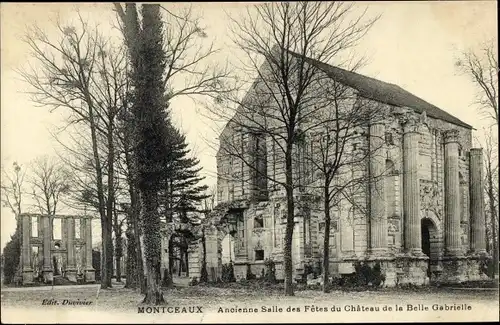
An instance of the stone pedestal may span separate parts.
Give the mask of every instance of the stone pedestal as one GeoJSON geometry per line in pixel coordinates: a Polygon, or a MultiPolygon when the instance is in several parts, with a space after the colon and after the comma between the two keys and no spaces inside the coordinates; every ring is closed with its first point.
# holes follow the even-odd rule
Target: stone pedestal
{"type": "Polygon", "coordinates": [[[45,269],[41,271],[43,272],[42,273],[43,277],[45,283],[49,284],[53,282],[53,270],[51,269],[45,269]]]}
{"type": "Polygon", "coordinates": [[[92,267],[92,269],[89,269],[85,270],[85,282],[88,283],[94,283],[96,281],[95,278],[95,271],[92,267]]]}
{"type": "Polygon", "coordinates": [[[233,266],[234,270],[234,274],[237,281],[239,281],[243,279],[246,279],[247,275],[247,267],[248,263],[246,261],[236,260],[235,259],[233,266]]]}
{"type": "Polygon", "coordinates": [[[65,276],[69,281],[73,282],[77,282],[77,270],[75,269],[66,269],[65,272],[65,276]]]}
{"type": "Polygon", "coordinates": [[[468,280],[468,276],[467,275],[469,267],[468,259],[464,257],[455,257],[445,256],[442,261],[443,266],[442,271],[438,280],[441,283],[459,283],[464,282],[468,280]]]}
{"type": "Polygon", "coordinates": [[[445,173],[445,184],[444,188],[445,192],[445,253],[446,257],[459,257],[463,256],[461,244],[460,210],[459,168],[458,145],[458,130],[449,130],[444,133],[445,149],[444,157],[445,173]]]}
{"type": "Polygon", "coordinates": [[[396,285],[400,286],[409,285],[414,285],[421,286],[430,284],[429,277],[427,276],[428,264],[428,257],[424,255],[425,256],[416,257],[411,254],[407,254],[396,259],[396,285]]]}
{"type": "Polygon", "coordinates": [[[23,269],[22,274],[22,281],[23,285],[26,284],[32,284],[34,281],[34,274],[32,269],[23,269]]]}

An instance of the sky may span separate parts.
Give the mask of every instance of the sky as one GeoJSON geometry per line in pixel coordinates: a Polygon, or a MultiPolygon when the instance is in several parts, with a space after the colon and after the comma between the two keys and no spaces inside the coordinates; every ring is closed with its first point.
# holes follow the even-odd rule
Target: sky
{"type": "MultiPolygon", "coordinates": [[[[497,1],[458,1],[448,2],[402,1],[398,2],[357,2],[359,12],[368,7],[367,17],[381,15],[381,17],[357,47],[356,52],[364,55],[370,60],[360,73],[388,82],[396,84],[475,127],[478,135],[486,122],[479,117],[473,103],[476,89],[468,78],[457,73],[455,62],[460,51],[477,48],[484,41],[493,37],[497,42],[497,1]]],[[[98,23],[102,30],[110,30],[111,24],[116,22],[111,3],[76,4],[36,3],[1,3],[0,8],[1,16],[1,163],[3,168],[10,168],[14,160],[25,165],[40,155],[53,155],[57,150],[57,142],[50,136],[50,131],[62,125],[62,115],[57,111],[52,113],[45,107],[36,107],[23,92],[29,89],[15,72],[29,59],[27,45],[21,40],[26,27],[35,23],[51,36],[57,32],[51,19],[57,12],[63,20],[75,18],[75,6],[93,23],[98,23]]],[[[216,167],[214,143],[218,137],[202,108],[186,97],[173,102],[171,106],[175,122],[186,133],[189,144],[200,161],[207,184],[214,185],[216,167]]],[[[245,7],[252,4],[238,3],[193,3],[193,10],[202,16],[201,22],[206,28],[207,37],[200,41],[213,43],[220,51],[209,59],[211,63],[234,59],[234,53],[231,48],[227,14],[233,17],[244,13],[245,7]]],[[[2,250],[15,229],[14,215],[7,209],[1,208],[1,244],[2,250]]],[[[170,4],[166,6],[182,6],[187,4],[170,4]]],[[[97,222],[94,234],[99,234],[97,222]]],[[[100,239],[94,236],[94,243],[100,239]]]]}

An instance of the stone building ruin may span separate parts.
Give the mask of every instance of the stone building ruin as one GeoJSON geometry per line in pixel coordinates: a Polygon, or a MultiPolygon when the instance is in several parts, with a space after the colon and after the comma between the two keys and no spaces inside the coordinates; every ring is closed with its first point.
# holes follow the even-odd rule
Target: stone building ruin
{"type": "MultiPolygon", "coordinates": [[[[380,153],[367,160],[361,169],[351,171],[359,174],[377,171],[383,174],[349,200],[342,200],[331,210],[330,271],[334,277],[354,272],[354,262],[363,261],[370,265],[379,264],[385,277],[385,285],[411,284],[422,285],[431,282],[459,282],[483,278],[482,263],[487,258],[482,183],[482,148],[472,148],[472,127],[441,109],[394,85],[309,59],[307,64],[313,64],[333,82],[341,83],[370,109],[378,109],[383,118],[358,132],[372,135],[349,145],[351,153],[378,145],[380,153]]],[[[231,120],[222,132],[217,159],[218,180],[217,207],[213,213],[225,220],[221,223],[213,222],[206,232],[207,268],[214,278],[220,270],[220,242],[229,232],[234,238],[234,271],[237,279],[245,278],[248,270],[258,275],[264,267],[264,259],[274,259],[277,279],[284,278],[283,252],[286,221],[286,199],[284,190],[267,181],[266,174],[275,179],[284,176],[284,163],[277,156],[274,142],[264,135],[244,132],[231,120]],[[244,149],[244,154],[260,173],[256,173],[243,162],[225,152],[224,147],[228,145],[224,139],[235,141],[244,149]]],[[[305,145],[295,150],[298,160],[294,177],[303,180],[303,186],[297,188],[292,251],[295,278],[300,278],[308,265],[321,263],[323,254],[324,214],[322,207],[322,195],[310,185],[317,181],[314,169],[299,157],[314,154],[315,134],[305,134],[305,145]]],[[[201,245],[199,241],[192,245],[190,252],[190,277],[199,277],[201,261],[201,245]]],[[[347,109],[353,102],[345,102],[347,109]]]]}
{"type": "Polygon", "coordinates": [[[95,271],[92,265],[92,218],[87,216],[28,214],[19,214],[21,233],[21,254],[19,268],[23,285],[28,285],[35,282],[52,283],[56,277],[63,278],[74,283],[80,282],[90,283],[95,282],[95,271]]]}

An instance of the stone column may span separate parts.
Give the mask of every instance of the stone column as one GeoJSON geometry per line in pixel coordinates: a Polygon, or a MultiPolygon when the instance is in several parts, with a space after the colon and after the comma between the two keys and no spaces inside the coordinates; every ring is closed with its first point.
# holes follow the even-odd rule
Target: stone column
{"type": "Polygon", "coordinates": [[[31,264],[31,256],[32,252],[30,243],[31,229],[31,215],[20,215],[22,228],[22,257],[21,261],[22,265],[22,280],[23,284],[33,283],[33,270],[31,264]]]}
{"type": "Polygon", "coordinates": [[[53,270],[51,257],[52,241],[52,233],[51,220],[50,216],[46,215],[41,215],[41,221],[43,233],[43,265],[42,272],[44,277],[44,281],[48,283],[52,282],[53,278],[53,270]]]}
{"type": "Polygon", "coordinates": [[[453,257],[462,255],[461,242],[460,213],[460,199],[459,176],[458,138],[458,130],[449,130],[444,133],[444,138],[445,150],[444,154],[445,170],[445,184],[444,188],[445,192],[445,252],[447,256],[453,257]]]}
{"type": "Polygon", "coordinates": [[[469,167],[470,181],[470,201],[471,225],[472,229],[471,234],[472,237],[470,241],[471,245],[471,251],[476,254],[481,255],[486,255],[486,249],[485,226],[486,222],[484,212],[483,187],[483,177],[482,175],[483,165],[482,161],[483,157],[481,148],[474,148],[470,150],[470,163],[469,167]]]}
{"type": "Polygon", "coordinates": [[[69,281],[76,282],[76,274],[75,249],[74,239],[75,237],[75,221],[73,217],[69,217],[67,219],[66,228],[67,226],[66,232],[67,236],[66,240],[67,246],[67,265],[66,276],[69,281]]]}
{"type": "Polygon", "coordinates": [[[85,221],[85,250],[86,250],[85,254],[86,258],[85,265],[85,282],[95,282],[95,271],[92,264],[92,218],[88,217],[84,219],[81,219],[85,221]]]}
{"type": "Polygon", "coordinates": [[[404,122],[403,151],[403,203],[404,225],[404,234],[405,238],[404,243],[405,250],[409,253],[416,256],[422,256],[421,243],[421,228],[419,212],[420,212],[420,195],[419,188],[418,165],[419,146],[418,143],[420,134],[418,131],[418,123],[416,119],[410,118],[404,122]]]}
{"type": "Polygon", "coordinates": [[[370,152],[370,213],[370,253],[377,256],[382,255],[387,252],[387,220],[385,196],[385,162],[386,158],[384,154],[384,145],[385,125],[378,123],[370,125],[370,136],[369,140],[370,152]]]}

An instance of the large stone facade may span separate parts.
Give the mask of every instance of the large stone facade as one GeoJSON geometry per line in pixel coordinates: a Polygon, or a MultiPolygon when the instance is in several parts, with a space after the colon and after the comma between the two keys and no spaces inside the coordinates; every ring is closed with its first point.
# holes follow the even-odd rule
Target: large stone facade
{"type": "MultiPolygon", "coordinates": [[[[361,163],[342,173],[344,177],[358,178],[366,176],[367,184],[357,184],[358,188],[348,199],[341,199],[331,208],[330,270],[333,275],[353,273],[355,261],[364,261],[370,264],[379,263],[386,278],[385,285],[412,284],[421,285],[431,282],[457,282],[480,279],[482,261],[488,257],[485,250],[485,223],[482,190],[482,150],[472,147],[471,126],[396,86],[359,75],[350,79],[350,72],[343,71],[340,78],[356,100],[345,100],[344,109],[351,109],[362,101],[367,108],[380,112],[379,118],[369,125],[358,130],[359,138],[348,143],[345,155],[353,155],[368,150],[371,155],[361,163]],[[372,90],[380,86],[379,93],[372,90]]],[[[274,137],[246,132],[235,121],[230,121],[222,133],[220,147],[217,155],[218,187],[218,202],[227,205],[226,214],[234,217],[232,234],[235,242],[234,270],[237,278],[244,278],[249,267],[253,274],[260,274],[266,258],[275,260],[277,277],[283,279],[283,253],[287,203],[283,186],[277,184],[284,181],[284,158],[276,148],[282,144],[274,137]],[[230,208],[233,202],[246,202],[244,207],[230,208]],[[240,149],[238,155],[230,154],[227,146],[240,149]]],[[[316,169],[303,157],[314,155],[319,136],[329,136],[311,132],[305,134],[305,141],[294,149],[294,180],[296,184],[292,256],[295,276],[301,276],[308,264],[319,264],[323,256],[324,218],[322,193],[314,186],[319,180],[316,169]]],[[[324,72],[334,79],[339,69],[332,67],[324,72]]],[[[220,263],[220,256],[213,256],[214,263],[220,263]]],[[[220,246],[214,243],[214,248],[220,253],[220,246]]]]}
{"type": "Polygon", "coordinates": [[[22,276],[22,283],[26,285],[35,282],[53,283],[54,277],[63,277],[71,282],[75,282],[81,277],[87,283],[95,282],[95,271],[92,265],[92,226],[90,217],[59,215],[52,216],[37,214],[20,214],[21,236],[22,240],[21,247],[20,272],[22,276]]]}

